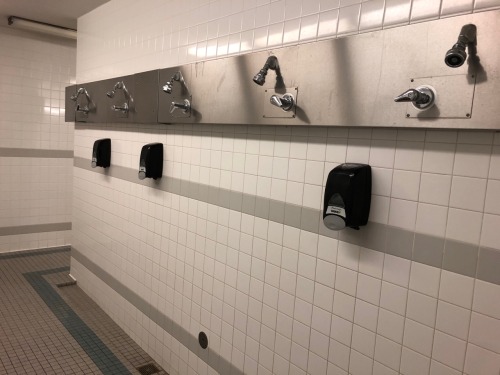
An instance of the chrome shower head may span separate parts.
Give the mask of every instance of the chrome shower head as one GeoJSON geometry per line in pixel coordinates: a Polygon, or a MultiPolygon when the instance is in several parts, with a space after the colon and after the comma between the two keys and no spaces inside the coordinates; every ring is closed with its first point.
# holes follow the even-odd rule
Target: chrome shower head
{"type": "Polygon", "coordinates": [[[106,95],[110,98],[114,98],[115,94],[115,90],[112,90],[106,93],[106,95]]]}
{"type": "Polygon", "coordinates": [[[169,81],[162,87],[162,89],[165,93],[170,94],[172,93],[174,81],[178,81],[182,85],[189,91],[189,90],[181,72],[182,71],[178,71],[173,74],[173,75],[169,81]]]}
{"type": "Polygon", "coordinates": [[[267,59],[265,64],[261,70],[253,77],[253,81],[257,84],[261,86],[265,83],[265,79],[268,71],[269,69],[274,70],[275,70],[278,77],[280,77],[281,76],[277,57],[272,55],[267,59]]]}
{"type": "MultiPolygon", "coordinates": [[[[467,58],[466,47],[470,45],[476,45],[476,26],[473,24],[468,24],[463,26],[461,30],[456,44],[454,44],[452,48],[446,52],[445,57],[445,63],[450,67],[455,68],[459,67],[463,65],[467,58]]],[[[469,53],[471,52],[469,49],[469,53]]]]}
{"type": "Polygon", "coordinates": [[[173,81],[172,80],[168,82],[162,87],[162,89],[163,91],[168,94],[171,94],[172,92],[173,81]]]}

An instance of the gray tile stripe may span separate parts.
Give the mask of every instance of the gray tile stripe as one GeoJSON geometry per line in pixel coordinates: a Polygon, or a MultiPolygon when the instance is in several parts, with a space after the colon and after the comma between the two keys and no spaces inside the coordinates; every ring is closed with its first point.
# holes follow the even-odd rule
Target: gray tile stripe
{"type": "Polygon", "coordinates": [[[55,253],[68,252],[71,250],[70,246],[57,246],[59,247],[54,247],[39,249],[35,249],[16,251],[5,253],[0,254],[0,260],[4,260],[21,258],[28,257],[36,256],[53,254],[55,253]]]}
{"type": "Polygon", "coordinates": [[[26,273],[23,275],[40,297],[44,301],[51,311],[104,375],[131,375],[131,373],[125,366],[108,347],[96,334],[76,313],[57,292],[44,277],[44,275],[69,271],[69,267],[58,268],[26,273]]]}
{"type": "Polygon", "coordinates": [[[73,150],[61,150],[39,149],[11,148],[0,148],[0,157],[14,157],[37,158],[73,158],[74,153],[73,150]]]}
{"type": "Polygon", "coordinates": [[[39,224],[19,226],[0,227],[0,236],[16,235],[27,234],[48,232],[61,231],[71,230],[72,226],[72,222],[63,222],[61,223],[55,223],[39,224]]]}
{"type": "MultiPolygon", "coordinates": [[[[490,251],[481,251],[477,245],[416,232],[375,222],[371,222],[360,230],[347,229],[339,232],[329,230],[322,224],[322,211],[283,202],[184,180],[168,177],[164,177],[158,181],[138,179],[136,170],[118,166],[112,166],[105,170],[101,168],[91,168],[89,159],[74,157],[74,166],[83,169],[158,189],[175,194],[238,211],[261,218],[340,240],[357,245],[435,267],[442,268],[453,272],[472,277],[477,277],[485,281],[496,280],[500,286],[500,276],[492,273],[494,269],[500,270],[500,257],[494,257],[490,251]],[[480,256],[488,257],[490,263],[488,267],[481,261],[480,256]]],[[[500,250],[488,249],[499,254],[500,250]]]]}
{"type": "Polygon", "coordinates": [[[186,330],[156,308],[139,295],[130,289],[80,252],[73,246],[70,253],[72,257],[96,276],[150,319],[171,335],[216,371],[221,374],[228,374],[243,375],[243,372],[215,352],[211,350],[210,346],[206,349],[202,349],[198,342],[198,338],[192,335],[186,330]]]}

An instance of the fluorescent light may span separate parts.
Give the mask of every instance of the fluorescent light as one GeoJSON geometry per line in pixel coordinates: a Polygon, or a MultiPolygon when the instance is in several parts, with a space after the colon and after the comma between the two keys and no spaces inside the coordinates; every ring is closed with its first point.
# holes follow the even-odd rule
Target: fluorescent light
{"type": "Polygon", "coordinates": [[[77,31],[73,29],[63,27],[41,22],[31,20],[19,17],[13,16],[8,17],[8,25],[22,29],[23,29],[55,36],[72,39],[76,40],[77,36],[77,31]]]}

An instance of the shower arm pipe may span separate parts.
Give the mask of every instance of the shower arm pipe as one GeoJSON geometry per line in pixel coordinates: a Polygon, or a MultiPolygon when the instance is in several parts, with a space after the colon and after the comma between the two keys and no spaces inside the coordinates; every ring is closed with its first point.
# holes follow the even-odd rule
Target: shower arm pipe
{"type": "Polygon", "coordinates": [[[281,76],[280,68],[279,65],[277,57],[273,55],[269,56],[264,65],[263,69],[270,69],[276,71],[277,76],[281,76]]]}
{"type": "Polygon", "coordinates": [[[130,101],[132,101],[132,98],[126,87],[125,83],[122,81],[120,81],[116,83],[113,89],[113,91],[116,91],[117,89],[121,89],[124,93],[126,99],[130,101]]]}
{"type": "Polygon", "coordinates": [[[81,94],[84,94],[89,104],[91,101],[90,96],[85,88],[82,87],[77,90],[76,94],[73,95],[69,98],[72,100],[76,102],[78,98],[81,94]]]}
{"type": "Polygon", "coordinates": [[[470,44],[472,45],[476,45],[477,41],[477,29],[475,25],[473,24],[467,24],[462,27],[458,38],[457,43],[465,47],[466,46],[470,44]]]}
{"type": "Polygon", "coordinates": [[[181,72],[182,71],[178,71],[174,73],[169,82],[169,83],[172,87],[174,81],[176,81],[183,85],[187,90],[190,95],[190,91],[184,78],[181,72]]]}

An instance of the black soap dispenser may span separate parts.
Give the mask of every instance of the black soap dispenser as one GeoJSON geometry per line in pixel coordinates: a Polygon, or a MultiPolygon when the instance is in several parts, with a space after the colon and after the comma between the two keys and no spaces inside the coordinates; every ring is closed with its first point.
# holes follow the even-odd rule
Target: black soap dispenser
{"type": "Polygon", "coordinates": [[[360,226],[367,224],[369,214],[371,199],[371,167],[365,164],[345,163],[336,167],[329,173],[325,190],[323,216],[323,221],[326,227],[333,230],[339,230],[348,227],[359,229],[360,226]]]}
{"type": "Polygon", "coordinates": [[[106,168],[110,166],[111,150],[111,139],[107,138],[103,139],[99,139],[94,142],[91,165],[93,167],[91,168],[100,167],[106,168]]]}
{"type": "Polygon", "coordinates": [[[139,173],[138,174],[139,179],[142,180],[146,178],[151,178],[156,179],[162,177],[163,161],[163,143],[151,143],[143,146],[140,157],[139,173]]]}

